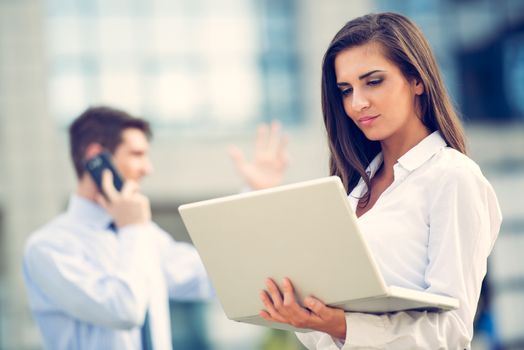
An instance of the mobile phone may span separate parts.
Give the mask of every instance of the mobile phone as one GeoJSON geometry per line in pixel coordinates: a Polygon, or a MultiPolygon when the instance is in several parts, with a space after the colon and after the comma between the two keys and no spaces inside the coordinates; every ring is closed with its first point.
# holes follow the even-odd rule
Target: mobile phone
{"type": "Polygon", "coordinates": [[[88,159],[85,163],[85,167],[95,182],[98,189],[101,193],[105,195],[102,185],[102,174],[105,169],[111,170],[113,177],[113,184],[115,188],[119,191],[121,191],[123,184],[122,176],[119,173],[115,167],[111,159],[111,156],[109,152],[102,152],[92,158],[88,159]]]}

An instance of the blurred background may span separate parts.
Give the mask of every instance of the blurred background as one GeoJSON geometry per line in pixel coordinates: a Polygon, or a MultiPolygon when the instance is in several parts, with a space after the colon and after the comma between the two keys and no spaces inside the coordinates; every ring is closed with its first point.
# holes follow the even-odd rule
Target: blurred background
{"type": "MultiPolygon", "coordinates": [[[[40,337],[28,309],[21,271],[21,260],[24,242],[30,233],[64,209],[75,182],[68,155],[66,131],[69,122],[91,104],[107,104],[147,118],[154,126],[152,157],[156,172],[146,180],[145,190],[152,200],[154,219],[178,240],[189,240],[176,211],[179,204],[238,192],[243,187],[225,150],[233,142],[250,152],[257,123],[280,119],[290,137],[290,167],[285,181],[289,183],[328,175],[328,158],[320,107],[320,68],[322,56],[335,32],[349,19],[370,12],[392,10],[409,16],[421,27],[434,49],[450,94],[463,115],[472,158],[478,162],[497,192],[504,216],[501,234],[493,252],[476,323],[475,349],[524,349],[524,132],[524,0],[509,0],[197,0],[0,0],[0,349],[41,349],[40,337]]],[[[302,349],[292,334],[227,321],[218,303],[172,303],[173,349],[302,349]]]]}

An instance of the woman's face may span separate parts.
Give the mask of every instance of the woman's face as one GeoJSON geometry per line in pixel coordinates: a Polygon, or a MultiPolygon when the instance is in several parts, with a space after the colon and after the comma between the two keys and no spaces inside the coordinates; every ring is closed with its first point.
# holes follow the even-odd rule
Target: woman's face
{"type": "Polygon", "coordinates": [[[409,135],[410,132],[419,129],[422,125],[416,109],[416,98],[424,92],[423,84],[415,81],[408,81],[397,66],[383,55],[380,44],[369,43],[363,45],[349,48],[342,51],[336,56],[334,61],[337,84],[340,91],[345,112],[362,131],[369,140],[383,141],[393,136],[409,135]]]}

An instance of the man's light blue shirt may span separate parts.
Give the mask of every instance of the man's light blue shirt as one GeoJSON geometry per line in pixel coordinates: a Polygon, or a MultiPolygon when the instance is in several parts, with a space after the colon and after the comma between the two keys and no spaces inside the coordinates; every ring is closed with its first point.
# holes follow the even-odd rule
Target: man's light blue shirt
{"type": "Polygon", "coordinates": [[[168,299],[191,299],[208,298],[214,294],[197,251],[189,244],[174,241],[169,235],[153,223],[123,227],[116,233],[108,229],[113,219],[96,203],[76,195],[72,195],[67,211],[31,235],[26,245],[23,268],[31,309],[41,331],[45,348],[54,350],[67,349],[141,349],[140,331],[147,309],[149,313],[152,339],[155,350],[171,349],[171,340],[168,299]]]}

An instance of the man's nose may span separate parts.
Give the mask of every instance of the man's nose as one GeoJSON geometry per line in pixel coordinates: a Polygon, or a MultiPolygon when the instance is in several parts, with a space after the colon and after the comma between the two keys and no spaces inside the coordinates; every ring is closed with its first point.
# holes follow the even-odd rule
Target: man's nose
{"type": "Polygon", "coordinates": [[[148,175],[152,173],[154,169],[151,161],[148,157],[148,159],[145,159],[143,169],[144,175],[148,175]]]}

